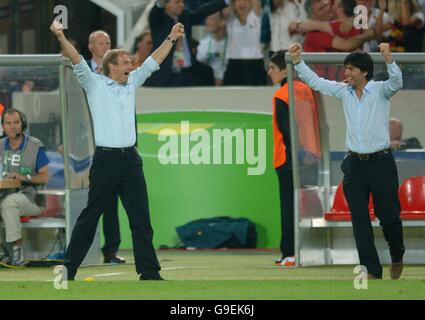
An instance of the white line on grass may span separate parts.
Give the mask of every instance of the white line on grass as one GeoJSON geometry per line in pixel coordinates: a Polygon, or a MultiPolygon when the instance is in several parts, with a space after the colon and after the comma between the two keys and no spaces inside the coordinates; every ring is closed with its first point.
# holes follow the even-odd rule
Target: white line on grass
{"type": "Polygon", "coordinates": [[[95,278],[102,277],[108,277],[121,275],[125,275],[127,273],[107,273],[109,274],[104,274],[94,275],[91,277],[97,277],[95,278]]]}

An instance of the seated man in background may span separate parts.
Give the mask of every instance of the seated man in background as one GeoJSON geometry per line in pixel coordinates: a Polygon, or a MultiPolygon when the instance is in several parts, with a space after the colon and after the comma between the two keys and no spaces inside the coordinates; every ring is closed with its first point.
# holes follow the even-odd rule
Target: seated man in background
{"type": "Polygon", "coordinates": [[[403,126],[400,120],[392,117],[389,121],[390,140],[391,144],[391,149],[394,150],[417,149],[423,149],[422,145],[416,137],[406,138],[408,139],[402,139],[403,126]]]}
{"type": "Polygon", "coordinates": [[[41,212],[41,208],[35,204],[36,187],[47,183],[49,178],[48,169],[48,159],[43,145],[38,139],[24,134],[27,124],[25,115],[17,109],[9,109],[4,112],[1,118],[1,123],[6,137],[0,140],[0,151],[2,167],[2,179],[19,180],[22,185],[16,189],[9,189],[1,194],[0,201],[0,206],[1,216],[5,226],[6,240],[6,244],[2,246],[0,238],[0,264],[7,267],[21,267],[25,264],[23,249],[22,228],[20,220],[20,216],[38,216],[41,212]]]}

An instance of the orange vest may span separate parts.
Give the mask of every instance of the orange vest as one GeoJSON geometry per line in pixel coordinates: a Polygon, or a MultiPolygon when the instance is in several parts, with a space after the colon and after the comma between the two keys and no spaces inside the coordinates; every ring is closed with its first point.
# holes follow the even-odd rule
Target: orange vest
{"type": "MultiPolygon", "coordinates": [[[[300,81],[296,80],[294,82],[295,110],[295,114],[298,130],[298,137],[300,146],[305,150],[317,157],[321,157],[321,151],[318,119],[316,105],[312,90],[307,85],[300,81]]],[[[278,128],[276,110],[276,97],[289,105],[289,100],[288,85],[287,83],[275,92],[273,99],[273,109],[272,118],[274,145],[274,167],[277,168],[285,164],[287,157],[287,152],[291,152],[291,150],[286,150],[282,133],[278,128]]]]}

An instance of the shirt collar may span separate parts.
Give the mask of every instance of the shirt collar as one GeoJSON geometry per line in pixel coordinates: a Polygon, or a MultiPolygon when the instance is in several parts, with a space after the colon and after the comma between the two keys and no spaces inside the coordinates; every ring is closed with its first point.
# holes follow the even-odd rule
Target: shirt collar
{"type": "MultiPolygon", "coordinates": [[[[375,81],[371,80],[370,80],[366,85],[363,90],[368,93],[372,92],[371,91],[375,85],[376,84],[375,81]]],[[[355,88],[354,87],[350,85],[349,88],[352,91],[350,92],[355,92],[355,88]]]]}
{"type": "Polygon", "coordinates": [[[287,82],[287,77],[285,77],[281,82],[281,87],[285,85],[287,82]]]}
{"type": "Polygon", "coordinates": [[[130,77],[129,80],[124,84],[120,84],[107,76],[103,75],[101,76],[105,79],[104,80],[108,86],[115,84],[119,85],[126,86],[132,83],[131,82],[130,77]]]}
{"type": "MultiPolygon", "coordinates": [[[[25,146],[27,140],[27,136],[24,134],[23,133],[23,138],[22,142],[18,148],[15,150],[23,150],[25,146]]],[[[12,150],[12,147],[11,149],[9,138],[7,137],[5,141],[5,150],[12,150]]]]}
{"type": "Polygon", "coordinates": [[[91,59],[91,68],[93,72],[96,72],[96,70],[98,66],[98,65],[94,59],[91,59]]]}

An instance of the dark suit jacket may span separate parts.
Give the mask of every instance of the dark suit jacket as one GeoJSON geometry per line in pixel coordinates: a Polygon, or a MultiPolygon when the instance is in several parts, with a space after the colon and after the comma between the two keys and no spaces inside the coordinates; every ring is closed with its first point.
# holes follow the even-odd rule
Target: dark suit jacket
{"type": "MultiPolygon", "coordinates": [[[[190,48],[190,41],[192,38],[192,26],[201,22],[208,16],[225,8],[227,5],[224,0],[213,0],[199,7],[198,10],[192,12],[185,9],[182,14],[178,17],[178,22],[182,23],[185,27],[185,36],[184,41],[188,43],[188,48],[190,48]]],[[[149,16],[149,21],[152,34],[153,46],[154,50],[159,47],[170,33],[172,28],[176,22],[168,15],[166,14],[165,9],[154,5],[149,16]]],[[[160,69],[151,76],[145,83],[146,86],[167,86],[170,80],[172,71],[172,63],[174,52],[174,47],[170,53],[161,65],[160,69]]],[[[192,63],[196,60],[191,51],[191,59],[192,63]]]]}

